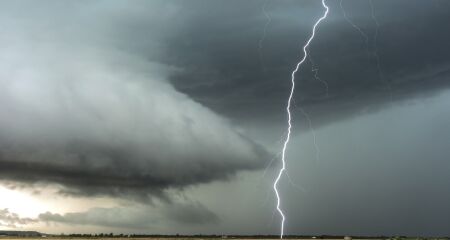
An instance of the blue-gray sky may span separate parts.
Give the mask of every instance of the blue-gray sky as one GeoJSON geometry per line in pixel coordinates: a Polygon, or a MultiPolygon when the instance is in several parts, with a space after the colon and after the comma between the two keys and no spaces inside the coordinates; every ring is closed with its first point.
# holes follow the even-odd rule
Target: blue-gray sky
{"type": "MultiPolygon", "coordinates": [[[[0,178],[4,200],[0,200],[0,227],[34,229],[46,232],[125,232],[153,233],[278,234],[279,226],[271,184],[279,167],[279,153],[286,126],[285,107],[290,85],[290,73],[302,55],[301,47],[311,32],[312,23],[324,12],[319,0],[201,0],[95,1],[1,1],[0,6],[0,178]],[[26,211],[17,205],[17,199],[36,204],[38,210],[26,211]]],[[[346,0],[329,0],[330,14],[321,24],[309,49],[310,57],[298,72],[295,96],[293,137],[287,155],[289,177],[283,177],[281,187],[283,208],[287,216],[286,234],[430,235],[450,235],[447,217],[450,213],[449,163],[450,121],[448,81],[450,73],[450,33],[445,26],[450,20],[450,2],[442,0],[426,1],[380,0],[368,1],[346,0]],[[363,36],[344,16],[344,10],[350,21],[363,31],[363,36]]]]}

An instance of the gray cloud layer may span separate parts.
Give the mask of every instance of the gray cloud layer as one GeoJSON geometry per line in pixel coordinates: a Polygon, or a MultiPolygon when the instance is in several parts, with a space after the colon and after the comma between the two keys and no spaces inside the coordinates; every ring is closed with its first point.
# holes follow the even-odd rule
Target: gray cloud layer
{"type": "Polygon", "coordinates": [[[74,212],[62,214],[48,212],[40,214],[36,221],[60,224],[97,226],[123,228],[141,229],[161,227],[161,225],[168,224],[174,227],[177,225],[207,225],[214,224],[219,222],[219,217],[204,206],[198,202],[187,201],[181,202],[179,201],[175,204],[158,204],[156,208],[145,206],[135,206],[107,208],[93,208],[83,212],[74,212]]]}
{"type": "MultiPolygon", "coordinates": [[[[375,18],[380,25],[375,43],[376,24],[371,17],[369,1],[343,1],[343,5],[350,19],[362,29],[370,39],[367,46],[363,37],[343,17],[338,1],[326,1],[330,7],[330,15],[319,28],[316,37],[309,50],[319,77],[328,84],[328,96],[323,82],[314,79],[311,62],[307,61],[298,74],[295,101],[309,112],[316,126],[326,124],[357,115],[368,108],[376,110],[397,101],[424,94],[424,90],[441,90],[447,87],[449,74],[450,34],[438,26],[450,21],[448,1],[388,1],[373,1],[375,18]],[[375,52],[379,55],[381,73],[377,68],[375,52]]],[[[293,1],[269,1],[266,9],[272,20],[266,30],[262,51],[262,65],[259,55],[259,44],[266,19],[261,11],[262,1],[245,1],[239,3],[239,12],[235,10],[238,3],[231,1],[190,1],[186,7],[188,12],[192,9],[211,9],[188,15],[189,23],[169,44],[167,62],[179,66],[189,66],[183,71],[171,77],[175,87],[215,110],[239,120],[246,119],[250,122],[261,121],[272,125],[284,121],[284,106],[289,87],[290,73],[301,55],[300,47],[310,33],[312,23],[322,12],[320,1],[303,2],[293,1]]]]}
{"type": "MultiPolygon", "coordinates": [[[[86,195],[101,194],[116,195],[163,196],[164,190],[226,179],[238,171],[260,169],[268,158],[268,153],[221,117],[177,91],[165,80],[170,68],[119,49],[117,45],[105,40],[109,33],[113,35],[121,31],[113,29],[106,31],[100,28],[111,28],[121,4],[72,2],[53,4],[37,3],[44,8],[31,9],[24,15],[22,7],[32,7],[35,3],[6,2],[1,19],[0,62],[0,132],[0,179],[30,183],[54,183],[62,185],[64,193],[86,195]],[[98,7],[102,9],[92,27],[76,25],[89,23],[83,17],[86,12],[93,11],[98,7]],[[53,10],[68,11],[68,14],[56,15],[57,21],[51,21],[42,14],[48,14],[53,10]],[[112,19],[110,23],[101,21],[112,19]]],[[[140,14],[132,6],[122,14],[140,14]]],[[[166,6],[155,1],[156,6],[166,6]]]]}
{"type": "Polygon", "coordinates": [[[16,227],[30,224],[38,222],[37,221],[37,220],[29,218],[23,218],[18,215],[18,214],[10,212],[9,209],[0,209],[0,226],[12,228],[16,228],[16,227]]]}
{"type": "MultiPolygon", "coordinates": [[[[312,23],[322,12],[320,1],[268,1],[266,9],[272,18],[260,53],[259,44],[266,20],[261,10],[264,1],[256,0],[162,0],[129,2],[106,0],[100,1],[4,1],[0,3],[0,153],[0,180],[30,184],[60,184],[64,194],[88,195],[103,194],[145,200],[151,195],[165,198],[167,205],[150,217],[151,205],[140,208],[99,208],[67,214],[52,212],[41,214],[41,220],[69,225],[145,228],[150,223],[179,227],[189,233],[228,230],[232,233],[278,232],[278,221],[267,229],[261,219],[269,216],[273,206],[267,206],[267,216],[255,206],[259,199],[250,197],[248,214],[243,195],[253,191],[252,182],[209,190],[197,190],[201,202],[210,201],[210,209],[197,202],[178,202],[166,191],[226,179],[239,171],[261,169],[267,158],[266,150],[247,137],[247,133],[234,127],[233,123],[243,124],[264,142],[273,142],[285,129],[285,101],[290,86],[289,77],[295,63],[301,56],[300,46],[310,33],[312,23]],[[201,227],[205,223],[222,223],[223,216],[227,216],[226,224],[217,228],[201,227]],[[227,197],[229,192],[240,197],[223,199],[222,192],[227,197]]],[[[449,77],[450,34],[443,26],[450,21],[449,1],[393,0],[373,0],[375,14],[380,25],[377,45],[374,41],[375,27],[368,1],[343,0],[348,16],[369,35],[369,46],[360,35],[342,16],[338,1],[330,1],[330,16],[320,27],[309,51],[320,76],[329,86],[328,96],[323,83],[313,78],[312,62],[307,62],[298,74],[295,102],[309,113],[313,124],[317,129],[317,139],[306,141],[299,125],[309,126],[299,109],[295,108],[293,138],[289,148],[289,163],[292,179],[311,191],[300,194],[287,187],[282,189],[284,205],[288,216],[287,233],[385,234],[448,234],[448,168],[448,96],[434,103],[406,108],[399,102],[433,96],[448,89],[449,77]],[[380,59],[380,75],[373,54],[376,49],[380,59]],[[306,148],[308,143],[320,145],[306,148]],[[322,161],[312,162],[319,155],[322,161]],[[349,122],[333,124],[344,119],[349,122]]],[[[156,231],[173,232],[160,226],[156,231]]]]}

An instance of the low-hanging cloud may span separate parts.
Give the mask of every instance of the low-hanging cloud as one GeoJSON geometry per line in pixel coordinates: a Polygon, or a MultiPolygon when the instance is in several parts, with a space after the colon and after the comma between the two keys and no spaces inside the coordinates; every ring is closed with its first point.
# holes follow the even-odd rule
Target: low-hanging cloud
{"type": "Polygon", "coordinates": [[[63,30],[51,24],[51,29],[43,29],[42,25],[18,20],[14,27],[2,28],[0,43],[0,164],[0,180],[11,181],[33,184],[39,183],[60,185],[66,194],[90,195],[103,194],[109,195],[164,196],[164,190],[226,179],[238,171],[262,168],[267,157],[267,152],[236,129],[225,119],[175,90],[165,79],[172,69],[120,50],[114,46],[94,41],[103,38],[95,36],[77,41],[68,39],[63,30]]]}
{"type": "Polygon", "coordinates": [[[176,200],[176,204],[158,204],[155,208],[147,205],[141,206],[116,207],[108,208],[99,207],[93,208],[80,212],[71,212],[63,214],[48,212],[42,213],[34,220],[39,222],[71,225],[86,225],[108,227],[122,227],[136,229],[146,229],[169,223],[173,226],[180,225],[188,225],[190,226],[206,224],[217,224],[220,220],[218,216],[199,202],[187,201],[181,202],[176,200]]]}
{"type": "Polygon", "coordinates": [[[29,218],[25,218],[21,217],[17,214],[12,212],[8,209],[0,209],[0,226],[2,226],[12,228],[16,228],[23,225],[32,224],[37,222],[37,220],[35,219],[29,218]]]}

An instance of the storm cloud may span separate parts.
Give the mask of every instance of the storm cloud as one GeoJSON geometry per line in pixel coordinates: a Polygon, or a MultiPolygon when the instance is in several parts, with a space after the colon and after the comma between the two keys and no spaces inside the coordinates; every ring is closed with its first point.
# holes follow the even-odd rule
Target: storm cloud
{"type": "MultiPolygon", "coordinates": [[[[60,184],[62,193],[80,195],[137,195],[144,197],[151,195],[163,196],[164,190],[220,180],[225,180],[238,171],[260,169],[270,156],[265,149],[252,141],[225,119],[176,90],[166,80],[169,73],[176,70],[169,66],[155,63],[121,50],[113,43],[97,42],[106,39],[99,27],[106,28],[111,25],[100,22],[102,13],[92,28],[83,32],[72,24],[77,21],[85,21],[81,13],[95,9],[98,5],[91,3],[73,3],[49,5],[31,12],[27,16],[21,15],[21,4],[9,3],[11,12],[2,14],[0,49],[2,53],[0,59],[0,99],[2,103],[0,109],[0,180],[24,182],[31,184],[60,184]],[[68,5],[74,7],[67,16],[58,16],[59,22],[48,22],[46,18],[29,20],[29,16],[40,16],[48,11],[67,9],[68,5]]],[[[106,18],[113,16],[114,11],[107,8],[106,18]]]]}
{"type": "MultiPolygon", "coordinates": [[[[35,217],[43,229],[60,233],[62,226],[69,230],[143,232],[195,234],[277,234],[279,230],[272,189],[277,168],[262,170],[274,153],[279,152],[286,128],[286,102],[290,87],[290,74],[297,61],[302,57],[301,47],[311,32],[311,26],[324,11],[319,1],[276,0],[161,0],[124,2],[117,0],[75,1],[31,1],[1,1],[0,7],[0,182],[8,188],[32,192],[41,202],[47,192],[62,202],[69,200],[83,203],[78,206],[48,208],[44,206],[35,217]]],[[[287,217],[286,234],[428,235],[448,235],[449,196],[449,123],[450,35],[444,24],[450,21],[450,2],[443,0],[382,0],[372,1],[350,0],[327,0],[330,10],[329,16],[320,25],[308,50],[310,56],[297,74],[294,98],[292,138],[286,154],[289,177],[281,178],[282,205],[287,217]],[[343,17],[341,2],[350,20],[367,35],[368,41],[343,17]]],[[[13,224],[23,218],[3,210],[3,217],[13,224]]],[[[276,166],[279,159],[275,156],[270,166],[276,166]]]]}
{"type": "MultiPolygon", "coordinates": [[[[341,2],[348,16],[368,37],[368,41],[344,18],[338,1],[328,1],[331,10],[327,19],[321,24],[316,37],[309,49],[310,57],[298,72],[295,103],[307,111],[317,127],[357,116],[364,112],[373,112],[414,97],[429,97],[448,87],[448,79],[450,72],[449,52],[450,34],[437,26],[450,20],[448,13],[449,6],[447,1],[373,1],[374,20],[371,16],[371,9],[368,1],[345,1],[341,2]],[[315,79],[313,69],[318,69],[317,75],[321,80],[315,79]],[[375,54],[378,55],[380,67],[378,69],[375,54]]],[[[188,66],[185,70],[172,75],[171,79],[175,87],[205,105],[239,122],[248,121],[250,126],[256,122],[272,126],[285,120],[284,111],[285,99],[290,86],[289,76],[302,53],[300,47],[309,35],[313,21],[319,17],[323,10],[320,1],[267,1],[266,10],[271,19],[263,35],[267,20],[261,10],[264,1],[227,1],[190,1],[185,7],[189,10],[198,8],[211,10],[190,15],[190,24],[169,42],[167,62],[177,66],[188,66]],[[263,37],[262,48],[259,50],[259,42],[263,37]],[[239,12],[235,7],[238,3],[239,12]]]]}

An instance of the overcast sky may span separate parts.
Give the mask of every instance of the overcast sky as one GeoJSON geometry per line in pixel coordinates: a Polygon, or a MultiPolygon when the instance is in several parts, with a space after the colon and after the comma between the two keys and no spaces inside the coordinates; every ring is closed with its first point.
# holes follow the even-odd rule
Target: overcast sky
{"type": "MultiPolygon", "coordinates": [[[[81,1],[7,1],[0,1],[0,202],[0,228],[36,230],[52,233],[70,232],[91,233],[102,232],[172,234],[279,234],[280,218],[276,213],[272,183],[280,166],[279,154],[286,129],[287,116],[285,111],[290,85],[290,75],[302,54],[301,48],[311,33],[312,25],[324,12],[320,0],[156,0],[127,2],[111,0],[81,1]]],[[[445,0],[328,0],[330,14],[318,27],[315,38],[308,49],[310,56],[297,74],[293,108],[293,131],[287,154],[288,173],[280,183],[282,206],[286,214],[286,234],[429,235],[449,235],[450,197],[450,90],[450,33],[446,24],[450,21],[450,2],[445,0]]]]}

